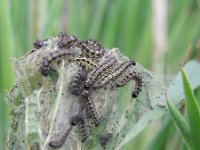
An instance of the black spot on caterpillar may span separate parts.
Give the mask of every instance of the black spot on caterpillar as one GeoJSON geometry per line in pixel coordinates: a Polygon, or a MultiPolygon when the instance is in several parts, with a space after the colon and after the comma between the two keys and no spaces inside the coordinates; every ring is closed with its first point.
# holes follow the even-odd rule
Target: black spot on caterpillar
{"type": "Polygon", "coordinates": [[[126,69],[130,67],[132,65],[134,66],[135,65],[135,61],[126,61],[124,62],[112,72],[105,77],[103,75],[103,78],[99,78],[98,81],[93,84],[92,85],[94,89],[98,89],[101,88],[109,83],[110,83],[110,81],[122,74],[122,73],[126,71],[126,69]]]}
{"type": "Polygon", "coordinates": [[[36,40],[33,45],[34,45],[34,48],[38,49],[42,47],[44,45],[42,40],[36,40]]]}
{"type": "Polygon", "coordinates": [[[141,90],[142,84],[142,80],[140,75],[135,73],[136,72],[131,72],[127,75],[126,75],[120,80],[116,83],[116,87],[121,87],[128,83],[129,81],[133,80],[135,81],[135,85],[134,90],[132,93],[132,97],[135,98],[138,96],[141,90]]]}
{"type": "Polygon", "coordinates": [[[49,146],[53,148],[59,148],[63,146],[72,128],[72,126],[70,126],[70,127],[61,133],[63,134],[59,137],[61,138],[55,141],[51,141],[49,142],[49,146]]]}
{"type": "Polygon", "coordinates": [[[41,63],[40,70],[40,71],[43,76],[47,76],[48,75],[49,67],[50,63],[54,60],[60,57],[65,56],[69,57],[69,58],[74,56],[78,54],[77,53],[76,51],[71,51],[63,50],[65,51],[61,50],[57,50],[54,52],[49,53],[46,57],[44,57],[41,63]]]}
{"type": "Polygon", "coordinates": [[[101,146],[105,149],[107,144],[112,137],[113,135],[111,133],[107,133],[100,136],[100,142],[101,146]]]}
{"type": "Polygon", "coordinates": [[[111,58],[109,59],[100,65],[93,69],[89,76],[87,80],[86,86],[90,86],[95,80],[97,80],[98,77],[101,73],[115,64],[117,60],[113,58],[111,58]]]}
{"type": "Polygon", "coordinates": [[[60,33],[59,33],[58,37],[60,38],[58,42],[57,43],[58,47],[61,48],[68,48],[74,43],[77,41],[77,38],[74,36],[67,35],[66,33],[62,32],[60,33]]]}
{"type": "Polygon", "coordinates": [[[88,136],[88,132],[86,127],[86,123],[85,119],[83,115],[79,114],[80,115],[77,115],[71,118],[71,122],[70,120],[72,126],[78,125],[78,126],[80,130],[81,138],[82,138],[81,141],[84,142],[87,140],[88,136]]]}

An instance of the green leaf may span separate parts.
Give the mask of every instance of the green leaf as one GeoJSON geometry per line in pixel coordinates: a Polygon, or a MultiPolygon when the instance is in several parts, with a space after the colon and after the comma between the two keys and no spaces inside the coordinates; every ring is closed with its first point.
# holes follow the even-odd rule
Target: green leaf
{"type": "Polygon", "coordinates": [[[200,141],[199,143],[200,135],[200,112],[196,98],[194,96],[192,89],[184,71],[182,67],[181,66],[182,79],[184,87],[184,91],[186,102],[187,115],[188,117],[190,129],[192,141],[194,149],[200,149],[200,141]]]}
{"type": "Polygon", "coordinates": [[[167,96],[166,94],[166,99],[169,110],[172,117],[175,123],[179,129],[181,133],[183,138],[187,144],[191,149],[192,145],[189,126],[184,118],[172,103],[167,96]]]}
{"type": "MultiPolygon", "coordinates": [[[[164,103],[166,103],[165,96],[161,97],[160,103],[162,104],[162,107],[157,107],[147,112],[149,113],[144,113],[143,115],[130,131],[129,131],[125,137],[121,142],[116,149],[119,150],[126,144],[139,134],[152,120],[155,120],[159,118],[164,114],[167,112],[165,106],[168,105],[164,103]]],[[[172,99],[173,99],[173,103],[176,104],[182,100],[184,98],[182,84],[181,80],[182,80],[181,76],[180,72],[168,88],[167,90],[167,94],[171,100],[172,99]]],[[[199,77],[200,71],[200,64],[196,61],[191,61],[187,63],[184,68],[191,84],[191,88],[194,89],[196,89],[200,84],[200,75],[199,77]]]]}

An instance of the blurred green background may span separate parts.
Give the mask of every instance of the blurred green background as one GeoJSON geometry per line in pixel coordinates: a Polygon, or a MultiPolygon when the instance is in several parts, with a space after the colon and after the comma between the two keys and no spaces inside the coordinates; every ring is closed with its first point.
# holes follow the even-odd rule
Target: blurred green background
{"type": "MultiPolygon", "coordinates": [[[[200,1],[198,0],[107,0],[25,0],[16,1],[6,0],[0,0],[0,149],[4,149],[8,129],[9,111],[5,98],[6,92],[10,89],[14,82],[14,73],[11,66],[10,58],[20,57],[33,47],[33,42],[37,39],[44,39],[49,36],[55,35],[59,32],[63,31],[76,36],[81,39],[94,39],[100,41],[106,48],[118,47],[127,56],[137,61],[147,68],[162,73],[174,73],[178,72],[178,65],[191,59],[200,57],[198,39],[200,36],[200,1]]],[[[178,132],[167,116],[164,116],[161,121],[154,122],[127,145],[124,149],[185,149],[183,142],[178,132]]]]}

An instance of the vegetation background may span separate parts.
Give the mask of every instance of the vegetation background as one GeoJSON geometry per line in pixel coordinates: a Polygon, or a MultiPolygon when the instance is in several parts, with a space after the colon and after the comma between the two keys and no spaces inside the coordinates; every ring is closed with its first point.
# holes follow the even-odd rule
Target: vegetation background
{"type": "MultiPolygon", "coordinates": [[[[179,71],[178,67],[180,63],[184,63],[193,58],[200,58],[200,45],[197,40],[200,36],[200,1],[198,0],[106,0],[70,0],[66,1],[62,0],[22,0],[18,1],[4,0],[0,0],[0,149],[4,149],[8,129],[9,113],[9,109],[5,99],[6,94],[14,82],[14,73],[11,66],[10,58],[22,56],[33,47],[33,42],[37,39],[44,39],[49,36],[55,35],[59,32],[64,31],[81,39],[94,39],[101,42],[106,48],[118,47],[127,56],[137,61],[148,69],[163,73],[175,73],[179,71]]],[[[167,115],[159,120],[153,123],[123,148],[125,149],[171,149],[185,149],[181,136],[167,115]]],[[[200,93],[198,89],[195,93],[200,101],[200,93]]]]}

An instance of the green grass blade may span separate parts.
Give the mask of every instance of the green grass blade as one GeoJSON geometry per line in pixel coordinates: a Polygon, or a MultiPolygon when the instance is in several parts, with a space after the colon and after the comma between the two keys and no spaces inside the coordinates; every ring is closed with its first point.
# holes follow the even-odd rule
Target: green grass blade
{"type": "Polygon", "coordinates": [[[13,32],[11,22],[11,14],[9,10],[9,3],[5,0],[0,0],[0,46],[0,92],[0,122],[1,120],[0,127],[0,149],[2,149],[5,147],[6,135],[6,128],[8,125],[8,108],[4,100],[5,90],[9,89],[13,81],[13,77],[11,69],[11,64],[10,66],[9,58],[13,56],[15,52],[14,49],[14,45],[13,32]]]}
{"type": "Polygon", "coordinates": [[[186,106],[187,112],[189,123],[191,135],[193,145],[194,149],[199,150],[200,148],[200,141],[199,143],[200,135],[200,112],[196,98],[195,98],[192,90],[190,86],[190,84],[183,69],[184,68],[181,68],[182,78],[184,88],[184,92],[186,101],[186,106]]]}
{"type": "Polygon", "coordinates": [[[200,87],[196,90],[195,94],[196,92],[195,96],[196,94],[197,101],[200,108],[200,87]]]}
{"type": "Polygon", "coordinates": [[[188,125],[185,119],[184,118],[172,103],[167,96],[166,94],[166,99],[169,110],[172,117],[175,123],[179,129],[181,133],[184,140],[191,149],[192,146],[191,138],[190,134],[190,130],[188,125]]]}

